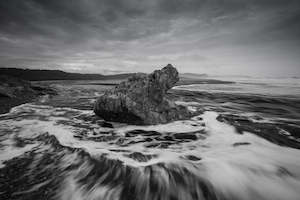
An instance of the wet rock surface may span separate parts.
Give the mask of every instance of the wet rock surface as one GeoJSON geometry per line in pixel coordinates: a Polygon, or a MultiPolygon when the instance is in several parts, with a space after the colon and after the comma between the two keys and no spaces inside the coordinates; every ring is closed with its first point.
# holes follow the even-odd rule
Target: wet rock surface
{"type": "Polygon", "coordinates": [[[4,75],[0,75],[0,105],[1,103],[0,110],[0,114],[8,112],[10,108],[25,103],[33,101],[33,100],[39,96],[46,95],[55,95],[57,94],[55,90],[49,87],[36,84],[32,84],[28,81],[14,77],[4,75]]]}
{"type": "MultiPolygon", "coordinates": [[[[283,127],[287,130],[287,127],[282,126],[282,124],[278,122],[274,124],[275,123],[268,123],[256,122],[251,120],[246,117],[236,115],[228,114],[220,114],[217,118],[219,121],[227,123],[235,127],[237,132],[242,135],[245,132],[250,132],[259,136],[273,143],[283,146],[287,146],[295,148],[300,149],[300,146],[298,142],[293,139],[295,138],[291,136],[293,135],[288,135],[284,137],[283,137],[285,130],[281,128],[283,127]]],[[[247,144],[235,144],[232,146],[236,146],[245,145],[247,144]]]]}
{"type": "Polygon", "coordinates": [[[160,70],[156,70],[149,75],[143,74],[136,74],[128,79],[127,81],[121,83],[112,90],[105,92],[104,95],[100,96],[97,101],[94,108],[94,112],[99,116],[106,120],[113,121],[124,122],[132,124],[153,124],[166,123],[171,121],[189,118],[191,115],[187,108],[181,105],[177,105],[172,101],[165,97],[168,90],[172,88],[179,79],[177,70],[170,63],[167,66],[160,70]]]}

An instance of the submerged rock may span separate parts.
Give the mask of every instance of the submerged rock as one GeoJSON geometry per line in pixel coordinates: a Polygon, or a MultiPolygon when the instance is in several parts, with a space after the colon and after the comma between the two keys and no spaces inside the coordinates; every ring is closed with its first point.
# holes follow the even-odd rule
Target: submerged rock
{"type": "Polygon", "coordinates": [[[185,119],[191,116],[191,114],[185,106],[177,105],[172,101],[166,98],[165,95],[168,90],[172,88],[179,79],[178,72],[170,63],[167,66],[160,70],[156,70],[149,75],[138,73],[129,78],[127,81],[121,83],[112,90],[105,92],[104,95],[100,96],[97,101],[94,108],[94,112],[99,116],[106,120],[113,121],[124,122],[134,124],[153,124],[166,123],[175,120],[185,119]]]}

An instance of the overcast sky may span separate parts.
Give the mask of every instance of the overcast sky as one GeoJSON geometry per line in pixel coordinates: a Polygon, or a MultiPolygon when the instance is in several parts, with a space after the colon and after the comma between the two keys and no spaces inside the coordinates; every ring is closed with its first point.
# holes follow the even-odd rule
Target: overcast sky
{"type": "Polygon", "coordinates": [[[59,69],[72,72],[99,73],[148,72],[171,63],[181,72],[206,73],[210,74],[223,75],[284,76],[300,76],[300,0],[294,0],[0,0],[0,66],[7,67],[18,67],[52,69],[59,69]]]}

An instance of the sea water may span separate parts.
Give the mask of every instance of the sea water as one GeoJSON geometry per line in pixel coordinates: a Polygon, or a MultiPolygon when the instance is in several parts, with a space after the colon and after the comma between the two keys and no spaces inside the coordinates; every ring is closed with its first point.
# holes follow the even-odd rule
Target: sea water
{"type": "Polygon", "coordinates": [[[34,102],[15,107],[8,113],[0,115],[0,199],[83,199],[88,200],[101,199],[160,200],[219,199],[245,199],[296,200],[300,199],[300,94],[298,79],[248,79],[235,77],[236,84],[209,84],[177,86],[167,94],[179,104],[184,105],[197,114],[190,119],[157,125],[145,126],[136,126],[112,122],[106,122],[94,115],[92,108],[97,96],[110,87],[79,81],[61,81],[48,83],[57,89],[59,94],[53,97],[45,96],[34,102]]]}

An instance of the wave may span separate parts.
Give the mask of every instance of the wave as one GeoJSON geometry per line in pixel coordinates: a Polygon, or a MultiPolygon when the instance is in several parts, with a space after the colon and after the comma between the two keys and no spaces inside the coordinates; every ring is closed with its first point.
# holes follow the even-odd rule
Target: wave
{"type": "MultiPolygon", "coordinates": [[[[252,199],[298,199],[300,195],[300,153],[298,149],[282,146],[267,140],[248,130],[237,131],[236,126],[221,120],[222,114],[216,111],[208,110],[190,120],[178,121],[167,124],[150,126],[130,126],[123,124],[106,122],[95,117],[91,111],[32,104],[24,104],[13,109],[7,114],[1,115],[0,156],[2,164],[0,170],[0,199],[125,199],[150,199],[252,199]]],[[[194,102],[190,106],[199,106],[194,102]]]]}

